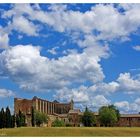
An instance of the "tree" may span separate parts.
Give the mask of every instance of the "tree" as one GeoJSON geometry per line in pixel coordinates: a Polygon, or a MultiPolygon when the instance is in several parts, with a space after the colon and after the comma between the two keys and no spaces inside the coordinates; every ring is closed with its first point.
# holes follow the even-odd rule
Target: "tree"
{"type": "Polygon", "coordinates": [[[20,123],[19,113],[18,115],[17,113],[15,118],[16,122],[16,126],[19,127],[21,126],[20,123]]]}
{"type": "Polygon", "coordinates": [[[11,128],[15,127],[15,115],[11,115],[11,112],[9,108],[10,107],[6,107],[6,111],[4,111],[4,108],[1,109],[0,114],[0,128],[11,128]]]}
{"type": "Polygon", "coordinates": [[[100,123],[104,126],[113,126],[117,121],[117,115],[114,109],[111,108],[107,106],[104,106],[100,108],[99,111],[99,117],[100,123]]]}
{"type": "Polygon", "coordinates": [[[38,127],[39,126],[44,123],[47,123],[48,121],[48,116],[46,114],[36,111],[35,114],[35,123],[38,127]]]}
{"type": "Polygon", "coordinates": [[[120,113],[116,106],[112,105],[107,106],[112,109],[116,112],[117,118],[118,121],[120,117],[120,113]]]}
{"type": "Polygon", "coordinates": [[[17,114],[16,115],[16,123],[17,127],[25,126],[25,116],[19,109],[19,113],[17,114]]]}
{"type": "Polygon", "coordinates": [[[32,109],[31,115],[31,119],[32,125],[34,128],[35,124],[35,113],[33,105],[32,107],[31,111],[32,109]]]}
{"type": "Polygon", "coordinates": [[[7,106],[5,115],[6,119],[5,117],[6,121],[5,119],[6,123],[6,128],[11,128],[11,123],[12,125],[11,118],[11,113],[9,108],[7,106]]]}
{"type": "Polygon", "coordinates": [[[6,126],[6,120],[4,108],[2,108],[1,111],[1,128],[5,128],[6,126]]]}
{"type": "Polygon", "coordinates": [[[96,121],[95,117],[92,112],[89,111],[87,107],[86,107],[85,111],[82,117],[82,124],[83,122],[84,126],[88,127],[95,126],[93,125],[97,122],[96,121]]]}
{"type": "Polygon", "coordinates": [[[20,123],[21,126],[25,126],[25,116],[19,109],[19,113],[20,123]]]}
{"type": "Polygon", "coordinates": [[[11,116],[11,128],[14,128],[15,126],[15,120],[16,122],[15,114],[11,116]]]}
{"type": "Polygon", "coordinates": [[[61,127],[65,126],[65,124],[63,120],[59,120],[58,117],[52,124],[53,127],[61,127]]]}

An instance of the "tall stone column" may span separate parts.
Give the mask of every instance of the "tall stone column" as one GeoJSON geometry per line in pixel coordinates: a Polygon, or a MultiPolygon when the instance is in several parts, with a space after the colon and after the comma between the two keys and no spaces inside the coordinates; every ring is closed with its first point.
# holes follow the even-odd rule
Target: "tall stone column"
{"type": "Polygon", "coordinates": [[[55,112],[55,103],[54,105],[54,114],[55,112]]]}
{"type": "Polygon", "coordinates": [[[50,103],[50,114],[52,114],[52,103],[50,103]]]}
{"type": "Polygon", "coordinates": [[[34,109],[38,110],[38,99],[36,99],[35,102],[36,105],[35,106],[36,108],[34,109]]]}
{"type": "Polygon", "coordinates": [[[44,101],[42,101],[42,113],[44,113],[44,101]]]}
{"type": "Polygon", "coordinates": [[[48,102],[48,114],[50,114],[50,102],[48,102]]]}
{"type": "Polygon", "coordinates": [[[44,113],[46,113],[46,101],[44,101],[44,113]]]}
{"type": "Polygon", "coordinates": [[[52,115],[53,113],[53,102],[52,104],[52,115]]]}
{"type": "Polygon", "coordinates": [[[61,115],[63,111],[63,105],[61,105],[61,115]]]}
{"type": "Polygon", "coordinates": [[[39,109],[40,107],[39,111],[41,112],[41,100],[39,100],[39,109]]]}
{"type": "Polygon", "coordinates": [[[46,112],[48,115],[48,102],[46,102],[46,112]]]}
{"type": "Polygon", "coordinates": [[[54,113],[54,102],[53,105],[53,112],[51,113],[54,113]]]}
{"type": "Polygon", "coordinates": [[[51,114],[53,114],[53,103],[51,103],[51,114]]]}
{"type": "Polygon", "coordinates": [[[49,107],[50,111],[50,115],[51,113],[51,101],[49,107]]]}
{"type": "Polygon", "coordinates": [[[42,99],[41,101],[41,113],[42,111],[42,99]]]}

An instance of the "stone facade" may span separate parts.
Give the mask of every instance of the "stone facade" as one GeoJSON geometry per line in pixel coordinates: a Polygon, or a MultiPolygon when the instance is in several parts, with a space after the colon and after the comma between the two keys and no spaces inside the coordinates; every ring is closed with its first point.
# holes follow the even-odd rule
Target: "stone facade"
{"type": "Polygon", "coordinates": [[[127,127],[140,127],[140,114],[121,114],[121,116],[117,124],[117,126],[122,127],[126,126],[127,127]]]}
{"type": "Polygon", "coordinates": [[[35,97],[32,100],[17,98],[14,99],[14,108],[15,114],[18,114],[19,110],[23,113],[24,113],[24,114],[26,118],[26,122],[27,126],[31,126],[31,110],[33,106],[35,110],[46,114],[49,115],[54,115],[55,117],[55,114],[66,114],[70,111],[69,110],[73,109],[73,101],[72,101],[69,103],[60,103],[55,100],[56,101],[52,102],[45,100],[35,97]]]}
{"type": "Polygon", "coordinates": [[[70,110],[68,114],[69,124],[72,124],[70,125],[75,127],[76,125],[76,127],[80,126],[80,121],[83,114],[79,109],[73,109],[75,110],[70,110]]]}

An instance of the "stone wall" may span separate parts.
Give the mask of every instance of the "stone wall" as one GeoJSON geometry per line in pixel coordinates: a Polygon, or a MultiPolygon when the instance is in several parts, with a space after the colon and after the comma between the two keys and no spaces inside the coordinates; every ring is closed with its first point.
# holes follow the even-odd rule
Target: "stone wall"
{"type": "Polygon", "coordinates": [[[27,126],[31,126],[31,109],[33,104],[32,100],[23,99],[17,98],[15,98],[14,101],[14,113],[17,114],[19,113],[19,109],[25,116],[25,121],[27,126]]]}
{"type": "Polygon", "coordinates": [[[14,108],[15,114],[18,114],[19,110],[23,113],[24,113],[24,114],[26,118],[26,122],[27,126],[31,126],[31,110],[33,106],[35,110],[46,114],[48,115],[61,114],[67,114],[72,107],[73,109],[73,101],[69,103],[65,103],[64,105],[64,103],[52,102],[45,100],[35,97],[32,100],[17,98],[14,99],[14,108]]]}
{"type": "Polygon", "coordinates": [[[117,125],[117,126],[124,127],[124,126],[129,127],[140,127],[140,117],[121,117],[117,125]]]}
{"type": "Polygon", "coordinates": [[[65,114],[69,112],[69,111],[73,106],[71,102],[69,103],[67,103],[63,104],[65,103],[52,102],[45,100],[35,97],[34,97],[32,101],[33,101],[33,105],[35,109],[36,110],[40,112],[45,113],[49,115],[51,115],[55,113],[60,114],[65,114]]]}
{"type": "Polygon", "coordinates": [[[14,101],[14,110],[16,115],[19,111],[19,110],[24,113],[27,114],[31,114],[32,100],[23,99],[17,98],[15,98],[14,101]]]}

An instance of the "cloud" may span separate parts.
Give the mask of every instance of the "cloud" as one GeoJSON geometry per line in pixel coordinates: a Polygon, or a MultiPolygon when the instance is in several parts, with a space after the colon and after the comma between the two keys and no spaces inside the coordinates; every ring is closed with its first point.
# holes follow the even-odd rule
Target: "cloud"
{"type": "Polygon", "coordinates": [[[100,95],[100,94],[97,95],[93,93],[88,93],[87,87],[83,86],[78,87],[80,88],[75,88],[71,89],[67,88],[63,88],[59,90],[56,90],[56,95],[55,93],[54,98],[63,102],[70,102],[71,99],[73,99],[76,104],[76,107],[79,107],[80,105],[81,110],[82,109],[83,111],[86,106],[92,110],[97,111],[101,106],[108,105],[112,102],[111,101],[107,99],[104,95],[100,95]]]}
{"type": "MultiPolygon", "coordinates": [[[[137,31],[140,25],[139,22],[139,15],[133,13],[138,13],[140,8],[134,4],[133,6],[125,5],[114,6],[113,4],[98,4],[92,7],[88,10],[84,12],[76,11],[72,10],[68,10],[67,5],[59,4],[53,4],[48,6],[47,10],[42,10],[39,5],[21,4],[14,4],[10,10],[3,12],[2,17],[5,18],[12,18],[12,20],[9,28],[19,31],[20,33],[24,33],[30,36],[34,36],[38,35],[40,30],[41,30],[40,26],[44,27],[46,26],[51,28],[48,29],[53,29],[61,33],[66,33],[74,43],[76,43],[81,47],[85,49],[89,48],[93,49],[92,53],[95,52],[94,54],[102,54],[106,53],[109,57],[109,52],[110,50],[108,46],[103,47],[103,45],[100,41],[108,42],[109,41],[117,38],[121,38],[123,40],[129,37],[130,34],[137,31]],[[120,7],[125,10],[121,13],[119,9],[120,7]],[[108,55],[106,50],[106,49],[108,49],[108,55]]],[[[55,50],[50,50],[51,52],[55,54],[55,50]]]]}
{"type": "Polygon", "coordinates": [[[94,93],[95,95],[100,94],[107,95],[111,95],[113,93],[117,92],[119,88],[120,84],[119,86],[119,83],[113,81],[109,83],[107,83],[101,82],[93,85],[91,86],[87,89],[89,93],[94,93]]]}
{"type": "Polygon", "coordinates": [[[139,103],[139,98],[137,99],[133,102],[131,103],[127,101],[114,102],[116,103],[114,104],[117,108],[118,107],[119,110],[121,110],[121,113],[131,113],[129,112],[133,113],[137,113],[140,112],[139,103]]]}
{"type": "Polygon", "coordinates": [[[34,25],[33,22],[28,21],[30,20],[26,20],[28,19],[22,16],[18,16],[20,17],[15,16],[13,19],[13,21],[11,25],[12,27],[12,29],[16,30],[21,33],[24,33],[29,36],[36,36],[38,31],[38,26],[34,25]]]}
{"type": "Polygon", "coordinates": [[[64,88],[61,89],[56,91],[57,94],[53,96],[55,97],[55,98],[61,101],[68,102],[72,99],[73,99],[75,103],[84,103],[89,101],[89,97],[85,92],[84,93],[82,88],[84,87],[80,87],[79,89],[69,89],[64,87],[64,88]]]}
{"type": "Polygon", "coordinates": [[[57,49],[60,47],[55,47],[46,51],[53,55],[56,55],[57,53],[57,49]]]}
{"type": "Polygon", "coordinates": [[[140,98],[137,98],[135,101],[136,104],[140,105],[140,98]]]}
{"type": "MultiPolygon", "coordinates": [[[[0,33],[0,44],[1,48],[8,48],[0,54],[0,76],[5,76],[11,79],[19,85],[23,89],[29,91],[45,91],[52,90],[57,93],[56,96],[63,100],[68,100],[73,97],[76,103],[88,103],[93,107],[98,107],[111,102],[107,98],[115,93],[130,94],[139,94],[140,88],[140,81],[138,78],[134,78],[130,73],[121,73],[116,80],[107,83],[103,81],[105,77],[100,63],[102,58],[108,58],[110,55],[110,50],[108,42],[118,38],[122,40],[128,39],[131,34],[136,33],[140,26],[140,14],[139,16],[140,9],[140,5],[127,4],[114,6],[113,4],[97,4],[85,12],[76,11],[72,10],[68,10],[67,5],[54,4],[45,8],[48,9],[43,11],[39,5],[21,4],[14,4],[11,9],[2,13],[2,17],[6,18],[10,21],[6,28],[0,33]],[[62,56],[56,59],[50,59],[40,54],[41,50],[38,47],[30,45],[19,45],[9,48],[8,47],[9,38],[8,36],[14,29],[20,33],[23,33],[29,36],[37,36],[43,28],[39,26],[62,33],[68,36],[71,41],[81,47],[83,53],[79,53],[75,50],[71,52],[69,48],[67,51],[62,50],[67,56],[62,56]],[[80,85],[85,85],[89,83],[89,87],[80,85]],[[75,84],[78,88],[73,88],[75,84]]],[[[128,111],[133,107],[136,111],[139,100],[137,100],[132,104],[127,101],[118,102],[116,103],[121,109],[126,107],[126,111],[128,111]]],[[[47,51],[56,55],[56,48],[53,48],[47,51]]],[[[134,49],[139,51],[139,46],[135,46],[134,49]]]]}
{"type": "Polygon", "coordinates": [[[118,81],[120,86],[119,85],[119,90],[125,92],[129,94],[138,93],[139,93],[140,89],[140,80],[139,79],[135,79],[132,77],[131,77],[130,73],[123,73],[125,74],[121,73],[117,80],[118,81]]]}
{"type": "MultiPolygon", "coordinates": [[[[108,99],[107,98],[111,96],[113,96],[113,94],[116,94],[117,96],[118,92],[120,97],[122,93],[123,94],[129,94],[138,95],[140,91],[140,81],[139,79],[135,79],[129,74],[131,73],[121,73],[118,78],[114,81],[107,83],[101,81],[94,84],[88,87],[86,86],[82,86],[82,85],[79,87],[71,89],[72,88],[63,88],[60,90],[55,92],[58,93],[55,95],[59,100],[66,101],[70,100],[72,98],[77,102],[81,103],[82,102],[90,106],[91,107],[98,108],[103,105],[111,104],[111,101],[108,99]],[[81,96],[78,96],[80,97],[73,96],[76,94],[81,96]]],[[[126,107],[125,111],[130,111],[129,107],[130,108],[135,107],[139,104],[139,99],[138,99],[132,104],[130,106],[128,101],[114,103],[119,107],[121,108],[125,108],[126,107]],[[137,104],[136,106],[135,104],[136,102],[137,104]]],[[[133,110],[134,112],[134,109],[133,110]]]]}
{"type": "Polygon", "coordinates": [[[99,63],[100,62],[100,58],[96,56],[96,57],[91,55],[84,52],[80,54],[72,54],[56,59],[50,59],[46,57],[40,55],[40,51],[38,47],[34,47],[31,45],[24,46],[22,45],[18,45],[2,52],[0,55],[0,62],[1,72],[0,70],[1,75],[6,76],[7,76],[20,85],[21,88],[28,90],[32,90],[36,91],[38,90],[53,89],[62,88],[63,86],[67,86],[78,83],[82,84],[88,81],[88,82],[95,83],[103,80],[104,76],[102,69],[99,63]]]}
{"type": "Polygon", "coordinates": [[[72,89],[70,88],[64,88],[58,91],[56,91],[57,95],[56,93],[55,97],[62,101],[68,101],[72,98],[77,102],[82,109],[84,109],[86,105],[92,110],[97,111],[101,106],[105,105],[114,104],[120,109],[121,113],[129,113],[131,112],[136,113],[140,111],[139,107],[140,103],[140,99],[138,98],[132,103],[131,103],[127,101],[114,102],[114,103],[109,100],[110,97],[113,97],[113,94],[119,94],[120,98],[124,93],[127,94],[133,94],[134,97],[138,97],[135,95],[138,95],[140,91],[140,81],[139,79],[135,79],[129,74],[131,73],[121,73],[118,78],[114,81],[107,83],[102,82],[100,81],[99,83],[95,83],[92,85],[88,87],[86,86],[81,86],[77,88],[72,89]],[[78,96],[75,96],[76,95],[78,96]]]}
{"type": "Polygon", "coordinates": [[[15,4],[12,9],[9,10],[4,12],[3,17],[7,18],[8,17],[23,17],[24,14],[27,14],[31,22],[36,21],[38,21],[42,24],[48,25],[58,32],[65,32],[69,34],[73,37],[75,33],[79,36],[77,37],[80,38],[82,32],[85,39],[87,35],[91,35],[93,38],[93,42],[94,42],[102,40],[106,41],[118,38],[126,38],[132,33],[136,31],[140,26],[139,20],[140,16],[136,13],[140,12],[139,4],[138,6],[134,4],[133,6],[127,5],[120,5],[116,7],[112,4],[98,4],[92,7],[88,11],[84,12],[69,10],[67,9],[67,5],[57,4],[50,5],[47,11],[41,10],[41,9],[38,4],[38,8],[34,8],[36,7],[28,4],[15,4]],[[118,7],[124,8],[124,12],[120,12],[119,8],[118,7]],[[128,7],[130,8],[125,8],[128,7]]]}
{"type": "Polygon", "coordinates": [[[134,78],[134,77],[129,74],[131,73],[121,73],[118,78],[114,81],[108,83],[102,82],[96,83],[88,88],[87,89],[89,93],[99,94],[108,95],[109,95],[120,92],[120,93],[131,94],[139,94],[140,90],[140,81],[139,77],[135,76],[137,78],[134,78]]]}
{"type": "MultiPolygon", "coordinates": [[[[9,19],[8,19],[7,26],[5,26],[5,29],[8,30],[8,34],[12,33],[13,30],[15,30],[19,32],[19,33],[23,33],[29,36],[37,36],[39,31],[39,27],[40,29],[39,25],[36,25],[32,22],[34,21],[29,20],[27,17],[26,15],[25,17],[25,12],[27,11],[29,12],[30,7],[28,7],[28,3],[26,6],[26,4],[20,5],[20,4],[18,5],[17,3],[18,6],[11,10],[3,12],[2,17],[3,18],[11,18],[9,19]]],[[[13,6],[14,8],[14,5],[13,6]]]]}
{"type": "Polygon", "coordinates": [[[140,51],[140,46],[134,46],[133,49],[137,51],[140,51]]]}
{"type": "Polygon", "coordinates": [[[0,89],[0,98],[4,98],[14,96],[15,94],[13,91],[5,89],[0,89]]]}
{"type": "Polygon", "coordinates": [[[102,106],[108,105],[112,102],[111,101],[107,99],[102,95],[97,95],[93,97],[92,102],[92,107],[94,108],[98,108],[98,109],[102,106]]]}
{"type": "MultiPolygon", "coordinates": [[[[103,105],[111,104],[111,101],[106,98],[106,97],[118,92],[123,93],[130,94],[138,94],[140,90],[140,80],[133,77],[128,73],[121,73],[118,78],[114,81],[107,83],[103,82],[104,76],[102,69],[99,63],[100,61],[100,57],[98,57],[86,52],[86,51],[80,54],[76,53],[61,57],[57,59],[50,59],[47,57],[41,56],[40,53],[41,49],[38,47],[30,45],[22,46],[24,45],[18,45],[8,49],[4,51],[0,54],[0,68],[1,66],[0,72],[1,76],[6,76],[11,79],[15,82],[23,89],[29,91],[44,91],[53,90],[56,95],[54,96],[63,101],[67,101],[73,98],[75,102],[79,104],[87,104],[91,108],[98,108],[103,105]],[[82,85],[87,82],[91,82],[91,86],[87,87],[82,85]],[[78,85],[75,89],[71,87],[76,84],[78,85]]],[[[138,98],[132,105],[128,101],[115,103],[117,107],[123,108],[127,108],[124,110],[128,112],[134,108],[133,111],[138,111],[137,107],[139,100],[138,98]]]]}
{"type": "Polygon", "coordinates": [[[9,43],[9,39],[8,34],[2,34],[4,35],[0,35],[0,49],[4,49],[8,48],[9,44],[8,41],[9,43]]]}
{"type": "Polygon", "coordinates": [[[129,102],[127,101],[123,101],[119,102],[116,102],[114,105],[120,109],[127,112],[129,111],[129,102]]]}
{"type": "Polygon", "coordinates": [[[0,27],[0,49],[5,49],[9,47],[9,40],[8,33],[4,30],[6,29],[1,26],[0,27]]]}

